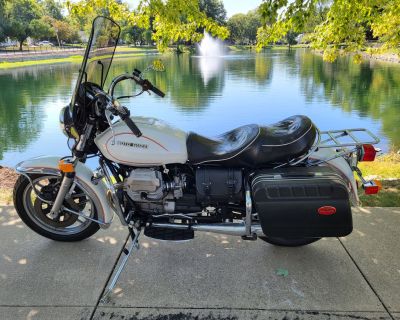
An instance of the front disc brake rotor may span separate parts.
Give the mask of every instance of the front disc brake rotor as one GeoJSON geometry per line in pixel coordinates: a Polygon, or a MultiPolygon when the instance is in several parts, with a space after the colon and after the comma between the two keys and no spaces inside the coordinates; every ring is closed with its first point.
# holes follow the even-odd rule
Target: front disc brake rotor
{"type": "MultiPolygon", "coordinates": [[[[36,214],[38,218],[48,225],[59,228],[64,228],[72,225],[78,220],[79,216],[71,213],[67,212],[61,210],[56,218],[52,218],[49,216],[52,206],[38,198],[36,198],[34,202],[34,209],[36,214]]],[[[79,212],[80,211],[80,207],[79,203],[75,203],[72,199],[64,200],[63,205],[69,209],[79,212]]],[[[42,190],[41,197],[46,200],[54,201],[55,197],[55,193],[45,192],[48,190],[42,190]]]]}

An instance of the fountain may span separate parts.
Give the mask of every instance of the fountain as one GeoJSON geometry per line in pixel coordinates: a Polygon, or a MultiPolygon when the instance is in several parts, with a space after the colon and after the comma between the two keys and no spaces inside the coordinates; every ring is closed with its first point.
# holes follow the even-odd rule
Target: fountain
{"type": "Polygon", "coordinates": [[[205,31],[204,32],[204,37],[200,43],[198,45],[198,51],[201,56],[206,57],[220,57],[224,55],[225,53],[225,48],[223,43],[221,40],[213,38],[210,34],[205,31]]]}
{"type": "Polygon", "coordinates": [[[210,34],[205,31],[204,33],[204,37],[201,42],[197,45],[200,71],[202,75],[203,81],[206,85],[211,79],[215,77],[222,72],[223,63],[222,59],[225,53],[225,48],[223,43],[221,40],[213,38],[210,34]]]}

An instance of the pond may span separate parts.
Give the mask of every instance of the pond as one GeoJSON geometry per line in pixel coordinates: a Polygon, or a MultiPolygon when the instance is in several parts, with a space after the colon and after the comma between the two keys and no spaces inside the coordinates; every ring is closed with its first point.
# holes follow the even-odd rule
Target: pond
{"type": "MultiPolygon", "coordinates": [[[[391,148],[400,149],[400,67],[394,64],[366,62],[356,65],[348,58],[342,58],[332,64],[323,62],[321,57],[305,49],[290,50],[267,50],[259,54],[248,53],[231,54],[221,58],[202,58],[185,54],[178,56],[173,54],[161,56],[167,71],[158,73],[150,72],[146,76],[162,90],[166,92],[166,97],[162,99],[154,95],[144,94],[136,98],[123,101],[133,115],[148,116],[162,119],[186,131],[193,131],[206,135],[215,135],[241,125],[251,123],[270,124],[295,114],[308,115],[321,130],[366,127],[382,138],[379,147],[386,151],[391,148]]],[[[59,129],[58,118],[60,109],[68,103],[79,68],[78,64],[41,65],[39,66],[0,71],[0,165],[11,166],[27,158],[45,154],[68,155],[67,139],[59,129]]],[[[144,69],[155,56],[116,58],[108,79],[117,74],[131,71],[135,68],[144,69]]],[[[134,85],[126,84],[119,88],[120,93],[134,92],[134,85]]]]}

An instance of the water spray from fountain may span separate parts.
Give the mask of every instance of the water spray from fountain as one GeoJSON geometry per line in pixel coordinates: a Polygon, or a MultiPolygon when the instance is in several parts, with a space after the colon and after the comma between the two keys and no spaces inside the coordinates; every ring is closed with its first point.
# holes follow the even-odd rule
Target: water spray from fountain
{"type": "Polygon", "coordinates": [[[225,53],[225,48],[223,43],[221,40],[214,38],[208,33],[204,30],[204,37],[200,43],[198,45],[198,51],[201,56],[208,57],[220,57],[224,55],[225,53]]]}

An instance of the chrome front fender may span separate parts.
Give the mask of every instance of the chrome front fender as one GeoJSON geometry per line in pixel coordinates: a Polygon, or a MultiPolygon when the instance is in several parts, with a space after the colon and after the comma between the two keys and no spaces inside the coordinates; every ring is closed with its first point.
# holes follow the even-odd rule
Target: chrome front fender
{"type": "MultiPolygon", "coordinates": [[[[107,199],[107,188],[105,184],[102,180],[97,180],[95,185],[92,181],[93,172],[84,164],[79,161],[75,169],[76,173],[76,178],[89,194],[97,210],[98,220],[105,224],[99,224],[103,228],[107,228],[111,223],[114,216],[114,212],[107,199]]],[[[20,174],[45,174],[61,176],[61,172],[58,168],[58,163],[61,157],[48,156],[44,156],[27,160],[20,163],[14,169],[20,174]]]]}

